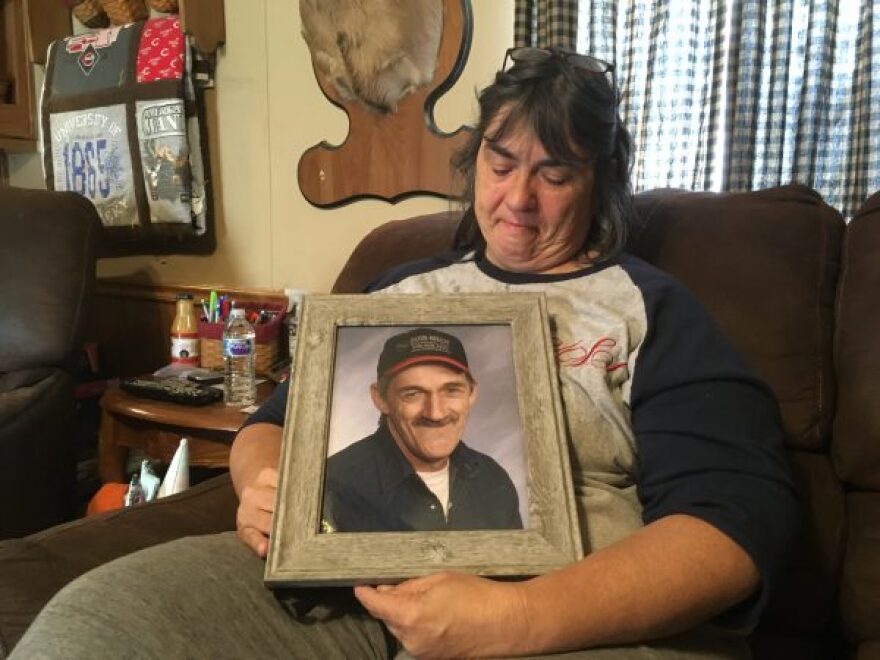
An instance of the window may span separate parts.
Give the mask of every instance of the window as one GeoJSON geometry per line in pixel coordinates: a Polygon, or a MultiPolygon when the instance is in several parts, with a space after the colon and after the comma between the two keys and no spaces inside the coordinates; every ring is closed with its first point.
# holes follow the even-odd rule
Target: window
{"type": "Polygon", "coordinates": [[[829,203],[849,215],[871,193],[880,188],[880,84],[872,84],[872,53],[880,53],[880,30],[873,28],[873,0],[776,0],[772,2],[708,0],[594,0],[581,0],[578,13],[577,49],[616,62],[621,92],[621,111],[637,145],[633,180],[636,190],[667,186],[703,190],[749,190],[796,182],[816,188],[829,203]]]}

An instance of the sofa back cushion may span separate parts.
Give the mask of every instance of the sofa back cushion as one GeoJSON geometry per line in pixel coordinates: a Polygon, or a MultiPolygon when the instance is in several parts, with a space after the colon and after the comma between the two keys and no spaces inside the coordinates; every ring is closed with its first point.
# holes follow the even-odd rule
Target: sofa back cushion
{"type": "Polygon", "coordinates": [[[840,590],[841,617],[845,631],[853,642],[874,639],[875,658],[880,655],[880,581],[880,404],[880,255],[880,193],[876,193],[863,204],[849,225],[843,255],[843,265],[838,296],[838,320],[835,341],[837,378],[839,390],[838,405],[833,431],[832,452],[835,469],[847,488],[847,545],[840,590]]]}
{"type": "Polygon", "coordinates": [[[94,207],[89,201],[77,194],[0,187],[0,291],[0,373],[29,368],[61,365],[78,345],[85,327],[85,311],[95,278],[95,257],[101,224],[94,207]]]}
{"type": "Polygon", "coordinates": [[[835,342],[838,386],[841,394],[834,427],[833,453],[837,470],[843,479],[857,488],[880,491],[880,193],[876,193],[865,202],[853,218],[848,228],[844,251],[839,296],[838,324],[835,342]]]}
{"type": "Polygon", "coordinates": [[[755,370],[772,388],[779,402],[789,447],[817,450],[827,446],[834,410],[835,390],[832,357],[834,306],[841,243],[845,225],[839,213],[824,203],[816,192],[801,186],[787,186],[746,193],[699,193],[668,190],[652,191],[636,196],[638,221],[630,240],[631,251],[683,281],[701,300],[755,370]]]}
{"type": "Polygon", "coordinates": [[[764,619],[765,627],[791,634],[816,634],[828,630],[835,618],[834,607],[844,543],[844,495],[828,455],[835,400],[832,342],[840,253],[845,224],[839,213],[825,204],[816,192],[801,186],[786,186],[753,192],[717,194],[659,190],[636,196],[637,223],[630,240],[631,251],[678,278],[698,296],[758,375],[768,383],[779,402],[791,464],[803,505],[801,527],[785,572],[764,619]]]}

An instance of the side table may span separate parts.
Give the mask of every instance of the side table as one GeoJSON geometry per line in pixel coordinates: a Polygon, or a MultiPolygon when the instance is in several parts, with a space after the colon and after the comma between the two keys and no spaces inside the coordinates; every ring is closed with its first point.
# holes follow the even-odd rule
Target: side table
{"type": "MultiPolygon", "coordinates": [[[[103,483],[127,482],[125,466],[131,449],[138,449],[149,458],[169,463],[182,437],[188,438],[189,466],[227,467],[232,441],[237,431],[248,415],[233,407],[227,407],[222,401],[202,406],[191,406],[138,397],[127,393],[116,386],[108,389],[99,401],[102,409],[99,435],[98,464],[99,475],[103,483]]],[[[257,386],[257,404],[268,398],[274,389],[274,383],[266,381],[257,386]]]]}

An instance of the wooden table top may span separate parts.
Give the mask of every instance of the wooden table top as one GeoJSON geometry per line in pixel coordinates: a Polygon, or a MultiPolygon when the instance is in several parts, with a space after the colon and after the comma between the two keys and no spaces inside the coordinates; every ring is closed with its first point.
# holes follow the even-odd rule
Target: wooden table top
{"type": "MultiPolygon", "coordinates": [[[[220,431],[237,432],[248,413],[241,412],[240,408],[227,406],[221,401],[201,406],[187,405],[140,397],[127,393],[117,386],[108,388],[102,397],[100,403],[101,407],[107,412],[145,421],[173,426],[220,431]]],[[[261,403],[271,395],[276,385],[269,380],[257,385],[257,404],[261,403]]]]}

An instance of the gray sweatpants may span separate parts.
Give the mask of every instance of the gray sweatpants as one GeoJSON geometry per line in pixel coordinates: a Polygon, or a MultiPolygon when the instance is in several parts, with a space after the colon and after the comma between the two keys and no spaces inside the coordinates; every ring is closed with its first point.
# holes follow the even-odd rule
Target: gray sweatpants
{"type": "MultiPolygon", "coordinates": [[[[336,659],[407,658],[381,624],[365,613],[348,589],[295,590],[278,597],[262,585],[264,565],[232,532],[211,536],[191,537],[150,548],[103,565],[69,584],[50,601],[15,648],[9,660],[133,658],[172,660],[179,658],[232,659],[285,658],[336,659]]],[[[699,658],[749,658],[743,642],[704,634],[689,634],[651,647],[598,649],[553,657],[601,660],[699,658]]]]}

